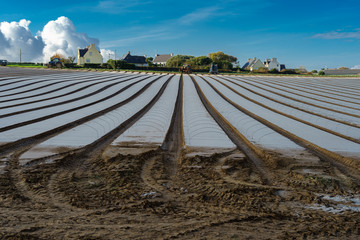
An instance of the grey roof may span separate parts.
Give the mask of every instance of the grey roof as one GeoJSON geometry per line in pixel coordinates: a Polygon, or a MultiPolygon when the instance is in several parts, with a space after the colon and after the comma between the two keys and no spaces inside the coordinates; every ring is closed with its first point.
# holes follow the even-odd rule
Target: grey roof
{"type": "Polygon", "coordinates": [[[86,54],[88,50],[88,48],[84,48],[86,49],[79,49],[80,57],[84,57],[85,53],[86,54]]]}
{"type": "Polygon", "coordinates": [[[172,54],[163,54],[161,55],[157,55],[153,61],[153,63],[167,62],[167,60],[169,60],[172,56],[173,58],[172,54]]]}
{"type": "Polygon", "coordinates": [[[248,62],[245,63],[243,67],[243,69],[247,68],[251,68],[249,67],[253,66],[257,59],[255,58],[251,59],[249,59],[248,62]]]}
{"type": "Polygon", "coordinates": [[[141,64],[146,64],[147,62],[146,63],[146,58],[143,56],[134,56],[130,55],[130,52],[127,52],[129,53],[123,55],[120,59],[121,60],[128,62],[126,63],[141,64]]]}

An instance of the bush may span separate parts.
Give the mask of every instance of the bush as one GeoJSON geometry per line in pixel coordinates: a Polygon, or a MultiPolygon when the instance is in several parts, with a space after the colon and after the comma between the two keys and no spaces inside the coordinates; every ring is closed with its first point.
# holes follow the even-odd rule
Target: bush
{"type": "Polygon", "coordinates": [[[260,73],[268,73],[268,69],[264,67],[260,67],[258,70],[254,70],[253,72],[260,73]]]}
{"type": "Polygon", "coordinates": [[[267,72],[274,74],[276,74],[280,72],[275,68],[274,68],[269,71],[267,72]]]}
{"type": "Polygon", "coordinates": [[[74,63],[64,63],[64,66],[67,68],[75,68],[77,65],[74,63]]]}
{"type": "Polygon", "coordinates": [[[101,64],[89,63],[85,63],[84,66],[84,68],[100,68],[101,66],[101,64]]]}
{"type": "Polygon", "coordinates": [[[116,60],[116,67],[119,69],[135,69],[135,64],[129,63],[125,62],[127,61],[120,60],[116,60]]]}
{"type": "Polygon", "coordinates": [[[318,75],[325,75],[325,72],[321,70],[322,71],[319,71],[318,75]]]}
{"type": "Polygon", "coordinates": [[[297,74],[295,70],[293,69],[284,69],[280,71],[280,73],[285,74],[297,74]]]}
{"type": "Polygon", "coordinates": [[[109,69],[135,69],[135,65],[122,60],[117,60],[109,59],[106,64],[106,67],[109,69]]]}

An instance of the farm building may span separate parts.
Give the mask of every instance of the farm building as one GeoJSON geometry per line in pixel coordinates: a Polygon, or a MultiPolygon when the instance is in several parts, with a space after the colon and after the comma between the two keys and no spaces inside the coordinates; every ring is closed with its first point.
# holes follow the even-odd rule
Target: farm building
{"type": "Polygon", "coordinates": [[[132,56],[129,51],[128,53],[123,55],[120,59],[121,60],[126,61],[124,62],[135,64],[135,66],[148,66],[148,63],[146,61],[146,56],[132,56]]]}
{"type": "Polygon", "coordinates": [[[84,65],[85,63],[96,64],[102,64],[103,60],[103,58],[100,52],[96,49],[95,44],[92,44],[83,49],[78,49],[78,56],[77,65],[84,65]]]}
{"type": "Polygon", "coordinates": [[[260,68],[265,68],[265,66],[261,60],[256,58],[255,56],[253,59],[248,59],[248,63],[247,61],[243,67],[243,69],[246,69],[251,71],[258,70],[260,68]]]}
{"type": "Polygon", "coordinates": [[[267,59],[264,63],[265,67],[269,69],[268,70],[276,69],[276,70],[280,71],[284,69],[285,69],[285,65],[284,64],[280,64],[277,60],[277,58],[273,58],[271,59],[267,59]]]}
{"type": "Polygon", "coordinates": [[[155,59],[154,57],[153,63],[157,65],[166,65],[166,63],[170,58],[174,56],[174,54],[172,53],[170,54],[156,54],[155,59]]]}
{"type": "Polygon", "coordinates": [[[285,64],[280,64],[277,60],[277,58],[267,59],[263,62],[261,62],[261,60],[255,57],[252,59],[248,59],[248,61],[243,67],[243,69],[246,69],[251,71],[256,70],[257,70],[260,68],[265,68],[269,70],[275,69],[279,71],[285,69],[285,64]]]}

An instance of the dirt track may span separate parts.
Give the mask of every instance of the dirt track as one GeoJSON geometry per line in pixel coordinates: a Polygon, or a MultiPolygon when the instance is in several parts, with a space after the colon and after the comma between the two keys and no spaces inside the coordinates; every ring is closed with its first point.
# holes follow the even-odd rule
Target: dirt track
{"type": "MultiPolygon", "coordinates": [[[[26,166],[20,166],[19,157],[25,150],[49,137],[50,133],[41,135],[35,141],[21,140],[16,144],[1,145],[1,153],[7,156],[8,162],[0,179],[0,238],[5,239],[360,239],[360,202],[359,170],[353,169],[348,174],[339,162],[333,164],[328,161],[329,156],[318,156],[310,152],[292,152],[284,156],[275,151],[259,149],[236,134],[231,138],[238,148],[232,150],[185,147],[182,129],[182,81],[179,82],[179,90],[171,124],[162,147],[151,146],[138,148],[135,143],[124,146],[111,146],[113,153],[110,157],[105,151],[113,139],[122,133],[148,111],[161,95],[171,78],[167,81],[152,100],[132,118],[96,142],[83,148],[57,155],[50,162],[36,161],[26,166]],[[337,203],[335,196],[347,197],[346,201],[337,203]],[[339,210],[336,214],[330,210],[339,210]]],[[[226,132],[230,136],[231,126],[217,113],[209,112],[226,132]]],[[[133,95],[132,99],[144,91],[145,87],[133,95]]],[[[65,125],[61,131],[69,129],[75,125],[65,125]]],[[[97,116],[90,115],[84,122],[97,116]]],[[[58,129],[50,134],[59,134],[58,129]]]]}

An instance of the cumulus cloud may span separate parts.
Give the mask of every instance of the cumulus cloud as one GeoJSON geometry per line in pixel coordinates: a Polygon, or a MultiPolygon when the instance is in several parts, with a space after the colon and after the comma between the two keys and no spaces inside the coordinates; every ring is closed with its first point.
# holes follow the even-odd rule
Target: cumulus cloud
{"type": "Polygon", "coordinates": [[[110,58],[113,59],[115,58],[115,52],[111,50],[105,49],[101,49],[101,51],[100,52],[103,57],[103,62],[107,62],[110,58]]]}
{"type": "Polygon", "coordinates": [[[48,22],[44,27],[42,32],[40,34],[42,38],[45,45],[43,52],[43,58],[44,62],[48,61],[53,54],[57,53],[61,54],[65,56],[77,56],[77,48],[83,48],[93,43],[97,46],[100,44],[98,39],[88,37],[86,33],[78,33],[72,21],[66,17],[62,16],[57,19],[58,20],[48,22]]]}
{"type": "Polygon", "coordinates": [[[34,36],[31,32],[28,27],[31,22],[27,20],[23,19],[18,22],[0,22],[0,46],[1,44],[0,53],[0,57],[7,59],[11,61],[20,61],[20,48],[22,51],[23,61],[38,61],[42,59],[42,49],[44,48],[44,44],[40,36],[34,36]]]}
{"type": "Polygon", "coordinates": [[[360,65],[355,65],[355,66],[350,69],[360,69],[360,65]]]}
{"type": "MultiPolygon", "coordinates": [[[[29,29],[30,21],[23,19],[18,22],[0,22],[0,59],[4,58],[10,61],[19,61],[19,51],[22,50],[22,61],[41,62],[48,62],[51,56],[57,53],[64,55],[65,57],[72,56],[77,56],[77,52],[78,48],[84,48],[94,42],[99,50],[99,39],[89,37],[86,33],[78,33],[73,23],[69,18],[62,16],[56,20],[50,21],[45,25],[43,29],[34,36],[29,29]]],[[[108,56],[102,55],[107,58],[112,51],[104,49],[101,51],[108,56]]]]}

